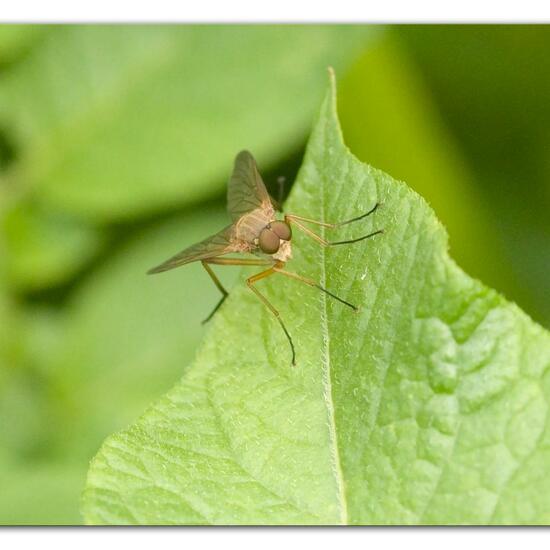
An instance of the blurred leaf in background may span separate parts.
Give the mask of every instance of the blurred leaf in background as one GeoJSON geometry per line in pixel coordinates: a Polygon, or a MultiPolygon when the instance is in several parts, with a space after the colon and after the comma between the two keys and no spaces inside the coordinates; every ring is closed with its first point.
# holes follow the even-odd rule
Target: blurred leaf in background
{"type": "Polygon", "coordinates": [[[72,216],[46,207],[42,204],[30,200],[17,202],[5,214],[1,229],[7,237],[6,252],[9,259],[6,266],[6,276],[8,285],[18,292],[31,292],[54,286],[74,276],[85,263],[91,260],[100,249],[103,243],[103,232],[81,223],[72,216]]]}
{"type": "Polygon", "coordinates": [[[126,218],[210,196],[221,189],[236,148],[253,144],[260,159],[267,157],[271,164],[302,143],[309,128],[327,61],[339,66],[364,45],[368,31],[365,27],[214,26],[69,26],[53,28],[43,36],[39,47],[0,80],[2,126],[12,129],[19,159],[13,170],[14,185],[22,184],[32,189],[50,204],[75,212],[88,220],[126,218]]]}
{"type": "Polygon", "coordinates": [[[0,25],[0,64],[3,68],[23,55],[33,44],[47,28],[46,26],[34,25],[25,25],[16,24],[12,25],[0,25]]]}

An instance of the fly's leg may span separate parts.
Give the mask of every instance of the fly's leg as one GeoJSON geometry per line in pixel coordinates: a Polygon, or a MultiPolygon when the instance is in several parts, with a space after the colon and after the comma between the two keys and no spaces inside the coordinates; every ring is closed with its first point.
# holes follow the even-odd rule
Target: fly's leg
{"type": "Polygon", "coordinates": [[[284,265],[282,262],[277,262],[274,267],[268,269],[248,278],[246,282],[248,286],[266,306],[273,314],[279,323],[289,343],[291,349],[292,357],[291,361],[293,366],[296,366],[295,357],[295,348],[292,339],[281,318],[279,312],[259,290],[253,285],[258,281],[267,277],[277,272],[275,267],[280,267],[284,265]]]}
{"type": "Polygon", "coordinates": [[[357,217],[342,222],[334,223],[323,222],[288,213],[285,217],[285,222],[293,224],[309,236],[324,246],[334,246],[338,245],[356,243],[372,237],[379,234],[383,233],[383,230],[378,230],[366,235],[353,239],[338,241],[327,241],[305,226],[302,222],[315,224],[316,225],[332,229],[340,227],[365,218],[375,212],[380,205],[380,203],[376,203],[374,207],[366,213],[357,217]]]}
{"type": "Polygon", "coordinates": [[[382,204],[377,202],[369,211],[361,215],[351,219],[345,221],[333,223],[323,222],[316,220],[292,214],[287,215],[288,219],[295,220],[310,223],[321,226],[329,228],[336,228],[358,221],[367,217],[375,212],[382,204]]]}
{"type": "MultiPolygon", "coordinates": [[[[300,229],[309,236],[324,246],[335,246],[345,244],[349,244],[361,241],[375,236],[376,235],[383,233],[382,229],[378,230],[366,235],[353,239],[346,240],[340,241],[328,241],[321,237],[311,230],[305,226],[292,215],[286,215],[284,220],[288,223],[292,223],[300,229]]],[[[324,226],[325,224],[318,222],[314,222],[324,226]]]]}
{"type": "Polygon", "coordinates": [[[226,265],[267,265],[273,263],[268,260],[256,259],[224,258],[213,258],[206,260],[202,260],[201,263],[215,284],[222,294],[222,297],[212,311],[202,322],[203,325],[208,322],[218,310],[224,302],[228,295],[228,293],[212,269],[209,264],[226,265]]]}
{"type": "Polygon", "coordinates": [[[358,307],[337,296],[313,280],[302,276],[298,274],[286,271],[282,269],[277,265],[272,268],[275,272],[302,282],[309,286],[317,288],[338,301],[354,310],[354,311],[358,311],[360,309],[358,307]]]}
{"type": "Polygon", "coordinates": [[[223,286],[220,281],[206,261],[200,261],[204,268],[210,276],[216,286],[220,291],[222,293],[222,297],[214,308],[211,312],[202,322],[203,325],[208,322],[218,310],[224,302],[228,295],[227,290],[223,286]]]}

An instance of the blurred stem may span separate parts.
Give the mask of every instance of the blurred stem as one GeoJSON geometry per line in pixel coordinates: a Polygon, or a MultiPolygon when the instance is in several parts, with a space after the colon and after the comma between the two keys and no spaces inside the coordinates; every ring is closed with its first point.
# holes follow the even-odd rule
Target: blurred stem
{"type": "Polygon", "coordinates": [[[505,256],[503,243],[499,241],[496,228],[483,204],[474,179],[450,134],[444,126],[418,73],[395,34],[391,30],[376,44],[372,45],[356,63],[340,83],[339,111],[346,143],[358,158],[406,182],[430,203],[448,230],[450,237],[451,255],[467,272],[512,298],[516,295],[517,284],[511,267],[505,256]]]}

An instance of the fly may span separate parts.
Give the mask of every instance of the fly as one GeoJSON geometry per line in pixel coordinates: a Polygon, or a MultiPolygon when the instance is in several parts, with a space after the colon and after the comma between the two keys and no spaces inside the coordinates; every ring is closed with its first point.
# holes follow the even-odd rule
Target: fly
{"type": "Polygon", "coordinates": [[[292,365],[297,364],[294,343],[278,311],[256,286],[257,282],[276,273],[296,280],[318,289],[344,305],[356,311],[357,307],[334,294],[313,280],[286,270],[285,266],[292,256],[291,242],[292,238],[292,226],[296,227],[323,246],[335,246],[359,242],[384,232],[379,230],[354,239],[339,241],[327,241],[304,224],[311,224],[331,229],[337,228],[363,219],[375,212],[379,205],[377,202],[368,212],[349,220],[335,223],[323,222],[292,214],[285,214],[283,220],[277,220],[275,212],[280,206],[268,193],[252,154],[247,151],[241,151],[236,157],[233,171],[228,185],[227,204],[232,223],[217,233],[187,248],[156,267],[148,271],[149,274],[163,272],[199,260],[223,296],[203,323],[209,321],[227,298],[228,293],[212,269],[212,265],[262,266],[266,269],[246,279],[247,285],[274,315],[281,327],[289,343],[292,356],[292,365]],[[256,258],[222,257],[229,253],[254,254],[256,258]]]}

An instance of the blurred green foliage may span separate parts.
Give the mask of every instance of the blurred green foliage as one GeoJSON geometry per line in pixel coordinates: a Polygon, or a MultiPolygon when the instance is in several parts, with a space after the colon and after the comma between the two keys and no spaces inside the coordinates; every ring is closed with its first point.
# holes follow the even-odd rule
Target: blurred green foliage
{"type": "Polygon", "coordinates": [[[217,291],[199,267],[191,266],[152,279],[144,276],[145,269],[226,223],[223,194],[234,154],[245,146],[254,152],[269,185],[281,174],[291,180],[325,87],[327,65],[334,65],[342,83],[339,107],[347,145],[362,159],[413,185],[433,206],[450,231],[451,253],[463,268],[516,301],[537,320],[550,327],[550,295],[546,276],[550,262],[550,176],[549,147],[550,29],[543,27],[470,27],[260,26],[238,27],[216,26],[1,26],[0,31],[0,479],[0,523],[78,523],[78,502],[88,463],[105,436],[129,423],[179,378],[205,330],[199,323],[217,299],[217,291]]]}
{"type": "MultiPolygon", "coordinates": [[[[495,281],[485,281],[505,292],[537,320],[550,327],[550,291],[548,286],[550,262],[550,161],[550,26],[491,26],[409,26],[399,29],[404,43],[415,60],[422,78],[429,84],[434,102],[446,125],[458,143],[472,173],[477,195],[490,215],[490,222],[497,231],[506,262],[505,269],[513,274],[516,283],[513,288],[501,285],[497,272],[495,281]]],[[[470,246],[477,248],[475,238],[470,246]]]]}
{"type": "Polygon", "coordinates": [[[404,180],[431,203],[453,237],[451,241],[452,256],[461,265],[466,266],[470,274],[497,286],[504,291],[515,291],[516,287],[504,259],[504,251],[495,228],[489,217],[490,210],[481,200],[472,170],[453,136],[438,113],[426,84],[422,79],[412,57],[404,46],[402,38],[395,32],[388,31],[382,39],[362,56],[342,84],[342,105],[340,111],[347,144],[360,159],[386,171],[396,178],[404,180]],[[484,261],[480,261],[479,250],[484,250],[484,261]],[[367,79],[364,75],[377,75],[367,79]]]}

